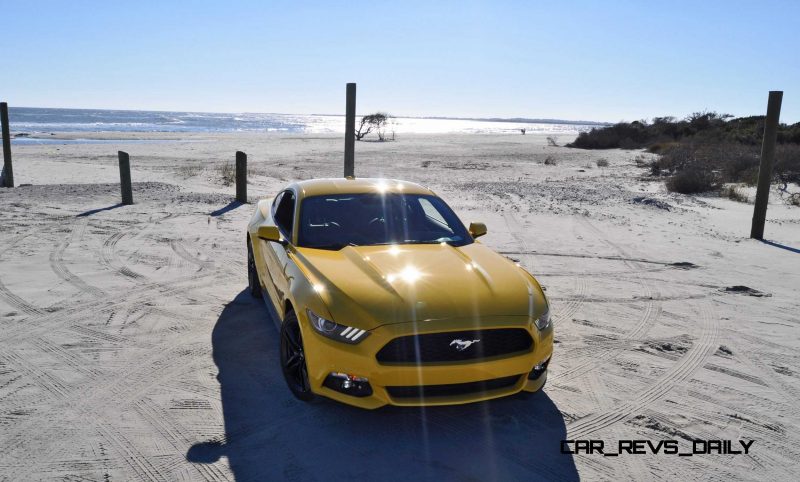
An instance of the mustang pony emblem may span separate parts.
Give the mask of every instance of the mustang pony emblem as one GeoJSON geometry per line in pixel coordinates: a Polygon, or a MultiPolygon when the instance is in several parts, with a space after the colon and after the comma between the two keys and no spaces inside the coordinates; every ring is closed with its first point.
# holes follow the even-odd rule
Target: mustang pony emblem
{"type": "Polygon", "coordinates": [[[476,343],[480,342],[480,339],[468,340],[455,339],[450,342],[449,346],[455,346],[456,351],[463,351],[468,348],[472,345],[476,343]]]}

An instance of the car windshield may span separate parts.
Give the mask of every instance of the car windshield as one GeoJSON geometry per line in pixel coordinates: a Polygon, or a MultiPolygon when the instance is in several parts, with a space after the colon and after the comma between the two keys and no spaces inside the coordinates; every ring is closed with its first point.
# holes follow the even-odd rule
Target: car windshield
{"type": "Polygon", "coordinates": [[[298,246],[304,247],[338,250],[346,246],[361,246],[391,244],[421,244],[444,243],[460,246],[472,243],[473,239],[452,210],[437,196],[393,193],[385,194],[370,193],[366,194],[341,194],[306,197],[301,204],[298,246]]]}

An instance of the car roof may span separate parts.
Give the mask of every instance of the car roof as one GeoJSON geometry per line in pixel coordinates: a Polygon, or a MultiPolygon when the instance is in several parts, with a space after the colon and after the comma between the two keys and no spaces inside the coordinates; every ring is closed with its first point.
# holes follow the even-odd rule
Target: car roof
{"type": "Polygon", "coordinates": [[[296,189],[300,197],[334,194],[354,194],[379,192],[386,193],[397,193],[412,194],[435,195],[432,191],[415,183],[400,180],[376,178],[325,178],[300,181],[289,186],[296,189]]]}

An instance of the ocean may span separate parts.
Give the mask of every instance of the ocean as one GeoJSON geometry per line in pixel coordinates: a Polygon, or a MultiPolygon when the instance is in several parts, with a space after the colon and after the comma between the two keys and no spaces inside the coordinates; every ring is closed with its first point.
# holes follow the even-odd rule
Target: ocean
{"type": "MultiPolygon", "coordinates": [[[[296,133],[344,133],[344,116],[339,115],[248,113],[239,114],[149,111],[9,107],[9,120],[12,134],[21,134],[14,140],[21,140],[25,133],[30,134],[73,132],[223,132],[249,131],[296,133]]],[[[409,133],[454,133],[479,134],[520,133],[520,128],[532,133],[574,134],[595,127],[597,123],[550,120],[502,120],[398,117],[392,119],[386,130],[387,135],[409,133]]]]}

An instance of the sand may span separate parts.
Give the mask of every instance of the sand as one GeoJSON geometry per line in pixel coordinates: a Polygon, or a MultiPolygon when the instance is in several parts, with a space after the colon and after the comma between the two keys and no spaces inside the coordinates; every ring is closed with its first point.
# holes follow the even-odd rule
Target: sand
{"type": "Polygon", "coordinates": [[[251,200],[268,197],[292,180],[341,175],[342,141],[339,136],[236,134],[133,134],[92,135],[118,141],[103,144],[14,146],[15,178],[20,188],[0,190],[0,480],[326,480],[339,479],[434,480],[709,479],[786,480],[795,476],[800,449],[800,315],[800,253],[785,248],[800,248],[800,208],[786,206],[773,191],[765,234],[774,245],[747,239],[753,206],[718,197],[671,195],[638,164],[649,156],[638,151],[586,151],[548,146],[543,135],[407,135],[391,143],[361,142],[356,145],[356,175],[414,180],[435,189],[465,221],[485,221],[490,232],[482,241],[520,262],[544,284],[555,314],[556,346],[545,393],[516,396],[482,404],[424,409],[386,408],[368,412],[319,398],[308,406],[293,399],[279,372],[277,333],[263,304],[246,294],[245,227],[253,206],[231,204],[234,188],[222,183],[219,167],[241,149],[249,154],[251,200]],[[562,439],[597,439],[612,447],[620,440],[676,440],[690,452],[693,440],[754,440],[748,455],[638,455],[560,454],[562,439]],[[136,205],[119,207],[117,149],[130,152],[136,205]],[[607,159],[610,167],[596,167],[598,159],[607,159]]]}

